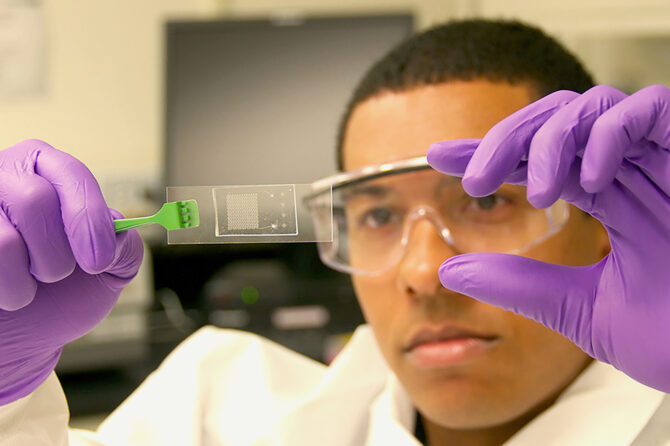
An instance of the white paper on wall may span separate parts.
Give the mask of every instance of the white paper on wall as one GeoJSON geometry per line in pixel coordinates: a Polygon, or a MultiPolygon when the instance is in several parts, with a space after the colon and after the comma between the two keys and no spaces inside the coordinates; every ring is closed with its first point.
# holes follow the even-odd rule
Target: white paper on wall
{"type": "Polygon", "coordinates": [[[45,38],[43,4],[43,0],[0,0],[0,99],[35,97],[44,93],[45,75],[45,38]]]}

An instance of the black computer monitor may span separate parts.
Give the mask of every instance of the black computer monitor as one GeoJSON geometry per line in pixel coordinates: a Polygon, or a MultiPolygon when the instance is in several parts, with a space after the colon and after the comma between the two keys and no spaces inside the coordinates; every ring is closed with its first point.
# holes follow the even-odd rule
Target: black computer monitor
{"type": "MultiPolygon", "coordinates": [[[[411,15],[386,16],[294,19],[288,20],[235,20],[184,22],[170,22],[167,26],[167,58],[165,144],[165,183],[172,186],[234,184],[309,183],[336,170],[335,146],[338,123],[354,87],[369,66],[412,31],[411,15]]],[[[158,297],[166,292],[179,297],[181,303],[197,322],[257,332],[316,359],[326,360],[328,339],[335,334],[351,331],[363,321],[349,278],[319,263],[314,244],[213,245],[153,246],[154,278],[158,297]],[[288,309],[318,309],[328,315],[323,326],[285,329],[273,323],[273,314],[288,309]],[[241,290],[248,285],[256,287],[261,295],[257,303],[249,305],[241,299],[241,290]],[[235,323],[222,315],[244,315],[235,323]]],[[[168,351],[184,335],[183,331],[170,336],[157,335],[151,350],[168,351]]]]}
{"type": "Polygon", "coordinates": [[[412,31],[412,15],[403,15],[275,20],[174,21],[167,24],[167,62],[165,140],[165,183],[170,186],[232,184],[308,183],[335,171],[335,142],[338,122],[356,83],[371,64],[412,31]]]}

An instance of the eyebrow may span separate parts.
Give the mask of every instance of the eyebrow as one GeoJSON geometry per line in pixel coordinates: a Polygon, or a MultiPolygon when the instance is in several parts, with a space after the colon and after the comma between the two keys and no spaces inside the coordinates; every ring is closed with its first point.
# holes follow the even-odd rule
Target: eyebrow
{"type": "Polygon", "coordinates": [[[351,189],[344,193],[343,197],[344,201],[346,201],[356,196],[366,195],[376,197],[381,197],[386,196],[390,192],[390,188],[385,186],[377,185],[368,185],[364,186],[353,186],[351,189]]]}
{"type": "MultiPolygon", "coordinates": [[[[392,192],[395,188],[382,185],[357,185],[349,188],[343,195],[344,202],[356,196],[368,196],[380,198],[386,196],[392,192]]],[[[437,185],[434,192],[439,195],[440,191],[447,187],[460,186],[460,178],[456,177],[444,176],[437,185]]]]}

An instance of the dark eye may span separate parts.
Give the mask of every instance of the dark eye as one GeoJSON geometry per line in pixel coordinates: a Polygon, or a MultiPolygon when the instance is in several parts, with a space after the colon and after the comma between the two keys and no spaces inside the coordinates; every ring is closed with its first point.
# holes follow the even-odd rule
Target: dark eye
{"type": "Polygon", "coordinates": [[[497,223],[512,218],[519,209],[515,206],[513,201],[499,194],[493,194],[483,197],[468,198],[467,203],[462,210],[461,218],[465,221],[475,224],[488,224],[497,223]]]}
{"type": "Polygon", "coordinates": [[[503,203],[503,199],[497,195],[493,194],[483,197],[479,197],[474,199],[474,204],[479,210],[488,211],[494,209],[499,205],[503,203]]]}
{"type": "Polygon", "coordinates": [[[506,198],[498,194],[493,194],[483,197],[469,198],[465,207],[463,216],[468,219],[473,220],[478,220],[485,219],[489,221],[494,218],[501,218],[506,215],[511,209],[511,202],[506,198]]]}
{"type": "Polygon", "coordinates": [[[386,225],[394,221],[394,214],[390,209],[382,207],[378,207],[370,210],[363,215],[361,220],[364,225],[374,228],[378,228],[382,226],[386,225]]]}

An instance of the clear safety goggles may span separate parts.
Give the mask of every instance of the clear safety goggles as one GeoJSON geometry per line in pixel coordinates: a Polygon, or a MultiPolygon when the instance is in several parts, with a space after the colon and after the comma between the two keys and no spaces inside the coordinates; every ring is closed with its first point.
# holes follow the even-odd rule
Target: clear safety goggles
{"type": "MultiPolygon", "coordinates": [[[[433,226],[436,236],[452,248],[455,253],[494,252],[519,254],[544,241],[563,228],[569,214],[569,207],[562,199],[545,209],[536,209],[527,201],[525,187],[505,184],[490,196],[477,198],[469,196],[461,186],[461,178],[445,175],[433,170],[424,156],[338,174],[325,178],[312,184],[313,193],[307,200],[317,230],[332,231],[332,241],[323,241],[316,243],[323,262],[334,269],[350,274],[379,275],[399,264],[410,247],[413,234],[418,225],[427,223],[433,226]],[[321,225],[320,221],[333,223],[321,225]]],[[[330,240],[330,233],[321,235],[320,240],[330,240]]]]}

